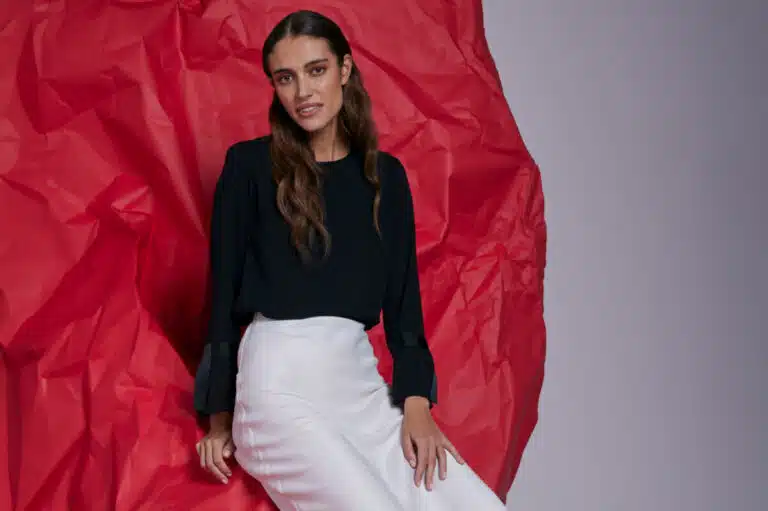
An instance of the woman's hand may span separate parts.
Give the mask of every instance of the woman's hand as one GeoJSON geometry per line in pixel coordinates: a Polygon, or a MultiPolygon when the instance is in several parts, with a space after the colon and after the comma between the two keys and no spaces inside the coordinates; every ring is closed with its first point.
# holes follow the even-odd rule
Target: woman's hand
{"type": "Polygon", "coordinates": [[[454,446],[447,440],[434,421],[429,406],[429,402],[425,397],[413,396],[405,399],[403,425],[401,431],[401,441],[404,455],[415,472],[414,481],[417,487],[425,478],[426,488],[431,491],[432,487],[436,460],[439,466],[439,476],[441,480],[445,480],[447,473],[447,462],[446,451],[450,452],[459,464],[465,463],[454,446]]]}
{"type": "Polygon", "coordinates": [[[196,444],[197,453],[200,457],[200,462],[201,466],[209,471],[223,483],[227,483],[232,474],[224,460],[231,457],[234,452],[234,446],[231,433],[232,415],[227,412],[210,415],[210,428],[208,434],[196,444]]]}

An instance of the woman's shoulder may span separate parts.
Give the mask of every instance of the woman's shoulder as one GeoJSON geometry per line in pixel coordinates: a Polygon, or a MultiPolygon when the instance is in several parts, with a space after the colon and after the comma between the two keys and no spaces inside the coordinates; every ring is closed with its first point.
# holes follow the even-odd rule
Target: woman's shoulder
{"type": "Polygon", "coordinates": [[[247,159],[252,161],[255,159],[269,159],[269,151],[270,135],[265,135],[259,137],[237,141],[231,144],[227,151],[234,157],[239,160],[247,159]]]}
{"type": "Polygon", "coordinates": [[[384,188],[397,192],[408,188],[408,181],[406,169],[401,160],[396,156],[386,151],[378,150],[377,164],[381,181],[384,188]]]}
{"type": "Polygon", "coordinates": [[[216,193],[232,197],[239,197],[243,200],[252,196],[254,189],[259,188],[263,179],[260,175],[269,176],[269,148],[268,137],[260,137],[251,139],[236,141],[228,146],[224,158],[223,166],[216,183],[216,193]]]}
{"type": "Polygon", "coordinates": [[[393,154],[384,150],[379,150],[377,154],[379,167],[380,167],[382,171],[390,172],[395,171],[404,171],[403,165],[399,158],[393,154]]]}
{"type": "Polygon", "coordinates": [[[233,143],[227,148],[224,167],[221,178],[237,184],[235,186],[243,185],[247,182],[254,184],[259,181],[260,175],[268,176],[270,167],[269,160],[269,136],[263,136],[255,138],[240,140],[233,143]]]}

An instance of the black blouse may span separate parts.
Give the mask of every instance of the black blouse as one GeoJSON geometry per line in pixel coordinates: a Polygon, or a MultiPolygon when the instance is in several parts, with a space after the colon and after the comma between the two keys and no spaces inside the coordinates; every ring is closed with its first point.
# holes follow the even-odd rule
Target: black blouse
{"type": "Polygon", "coordinates": [[[396,157],[381,151],[378,158],[381,192],[379,216],[381,236],[376,232],[373,221],[374,189],[363,175],[363,156],[354,151],[338,161],[320,163],[324,170],[323,189],[325,224],[330,234],[330,251],[327,258],[317,257],[305,264],[290,241],[290,229],[276,207],[276,185],[271,175],[269,136],[236,143],[227,150],[223,169],[216,186],[211,224],[210,261],[212,280],[212,306],[206,344],[195,382],[195,407],[200,413],[209,414],[234,410],[238,347],[241,339],[241,327],[249,323],[257,311],[272,319],[296,319],[321,315],[338,316],[358,320],[367,330],[378,324],[382,312],[386,341],[393,358],[392,400],[400,407],[407,396],[423,396],[436,403],[436,379],[433,359],[425,338],[416,255],[413,203],[405,169],[396,157]]]}

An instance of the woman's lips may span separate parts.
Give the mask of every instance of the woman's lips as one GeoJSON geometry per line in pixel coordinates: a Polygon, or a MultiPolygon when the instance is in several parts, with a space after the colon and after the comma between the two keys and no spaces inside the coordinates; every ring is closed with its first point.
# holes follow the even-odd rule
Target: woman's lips
{"type": "Polygon", "coordinates": [[[322,105],[321,103],[310,103],[308,104],[302,105],[296,109],[298,115],[303,118],[308,118],[313,116],[318,113],[321,109],[322,105]]]}

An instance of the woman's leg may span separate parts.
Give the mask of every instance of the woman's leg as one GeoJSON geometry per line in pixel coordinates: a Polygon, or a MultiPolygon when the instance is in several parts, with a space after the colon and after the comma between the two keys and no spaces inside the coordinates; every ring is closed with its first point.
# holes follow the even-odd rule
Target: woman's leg
{"type": "Polygon", "coordinates": [[[391,405],[385,392],[370,394],[366,407],[359,409],[364,412],[349,418],[344,429],[346,436],[380,473],[383,481],[400,504],[401,508],[407,511],[462,511],[466,510],[505,511],[504,504],[476,473],[467,464],[461,465],[448,453],[447,458],[447,478],[441,481],[435,470],[432,491],[427,491],[423,482],[416,488],[414,481],[415,471],[407,462],[403,454],[400,439],[402,423],[402,415],[399,409],[391,405]]]}
{"type": "Polygon", "coordinates": [[[447,454],[447,476],[445,480],[440,480],[436,468],[431,491],[427,491],[423,480],[417,489],[414,482],[414,470],[406,463],[400,444],[398,432],[390,443],[388,475],[392,491],[401,494],[405,500],[404,508],[422,511],[461,511],[466,510],[505,511],[505,505],[485,483],[467,464],[461,465],[449,454],[447,454]]]}
{"type": "Polygon", "coordinates": [[[387,387],[377,370],[377,360],[366,334],[359,324],[342,318],[314,318],[309,320],[287,321],[257,320],[246,333],[240,352],[237,401],[233,429],[237,460],[246,471],[261,482],[281,510],[386,511],[504,511],[504,505],[467,465],[460,465],[448,455],[448,477],[444,482],[435,477],[433,491],[427,492],[423,484],[417,488],[413,481],[414,471],[405,460],[400,446],[401,412],[391,404],[387,387]]]}
{"type": "Polygon", "coordinates": [[[399,511],[403,509],[380,476],[378,470],[335,427],[330,425],[322,415],[314,412],[311,405],[298,397],[265,393],[247,405],[238,404],[233,425],[233,438],[236,446],[235,457],[243,469],[260,482],[281,511],[289,510],[314,511],[399,511]]]}

